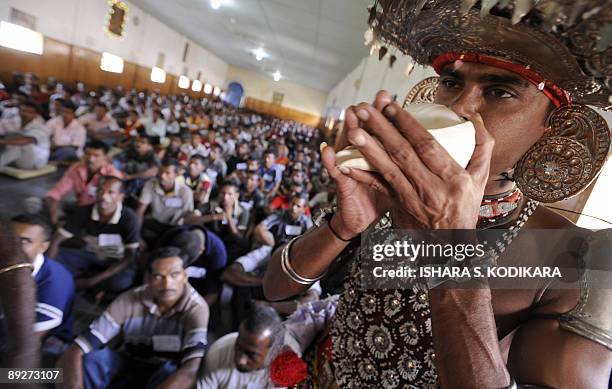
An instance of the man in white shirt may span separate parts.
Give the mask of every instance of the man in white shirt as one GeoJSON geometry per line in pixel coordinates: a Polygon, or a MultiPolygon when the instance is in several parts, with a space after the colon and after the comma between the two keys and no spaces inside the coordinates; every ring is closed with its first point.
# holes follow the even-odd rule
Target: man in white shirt
{"type": "Polygon", "coordinates": [[[270,351],[275,343],[275,334],[279,332],[281,323],[278,315],[272,308],[262,305],[254,305],[250,313],[240,326],[238,332],[230,333],[219,339],[211,346],[205,358],[205,362],[200,371],[197,389],[262,389],[271,387],[268,368],[270,361],[270,351]]]}
{"type": "Polygon", "coordinates": [[[141,122],[145,128],[146,135],[150,137],[154,137],[161,141],[165,138],[166,134],[166,122],[163,117],[162,113],[159,109],[155,109],[150,117],[149,116],[141,118],[141,122]]]}
{"type": "Polygon", "coordinates": [[[57,116],[47,121],[46,126],[49,132],[51,139],[51,147],[52,149],[51,160],[66,160],[71,161],[78,160],[83,154],[83,149],[86,139],[86,129],[77,119],[75,114],[76,106],[70,101],[62,101],[57,116]]]}
{"type": "Polygon", "coordinates": [[[0,135],[6,135],[11,133],[18,132],[21,127],[21,119],[19,113],[19,106],[28,100],[28,96],[24,93],[17,91],[11,94],[11,99],[0,102],[0,135]]]}
{"type": "Polygon", "coordinates": [[[15,134],[0,138],[0,168],[7,166],[12,166],[22,169],[38,169],[46,165],[48,161],[50,153],[50,146],[49,135],[42,118],[39,115],[38,106],[31,102],[25,102],[20,105],[19,112],[21,119],[21,130],[15,134]]]}

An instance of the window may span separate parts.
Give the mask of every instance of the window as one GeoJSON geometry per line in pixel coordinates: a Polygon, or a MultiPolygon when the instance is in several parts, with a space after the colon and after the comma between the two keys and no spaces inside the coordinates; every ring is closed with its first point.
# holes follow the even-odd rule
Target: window
{"type": "Polygon", "coordinates": [[[43,52],[43,35],[36,31],[14,24],[2,21],[0,23],[0,45],[9,48],[30,53],[41,55],[43,52]]]}
{"type": "Polygon", "coordinates": [[[194,80],[192,84],[192,91],[199,92],[202,90],[202,85],[201,81],[197,80],[194,80]]]}
{"type": "Polygon", "coordinates": [[[114,73],[122,73],[124,66],[124,62],[122,58],[116,55],[105,52],[103,52],[102,55],[100,67],[102,70],[114,73]]]}
{"type": "Polygon", "coordinates": [[[273,104],[283,105],[282,104],[284,98],[284,94],[279,92],[275,92],[277,91],[273,92],[273,96],[272,100],[273,104]]]}
{"type": "Polygon", "coordinates": [[[158,67],[153,67],[151,71],[151,75],[150,77],[152,82],[159,83],[164,83],[166,79],[166,72],[162,69],[158,67]]]}
{"type": "Polygon", "coordinates": [[[190,82],[189,78],[183,75],[182,74],[179,78],[178,85],[179,88],[185,89],[189,88],[190,82]]]}

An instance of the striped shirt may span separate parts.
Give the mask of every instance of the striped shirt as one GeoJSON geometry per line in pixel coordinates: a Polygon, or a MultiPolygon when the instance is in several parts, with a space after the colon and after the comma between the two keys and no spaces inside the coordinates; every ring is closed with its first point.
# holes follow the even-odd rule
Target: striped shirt
{"type": "Polygon", "coordinates": [[[153,294],[147,284],[130,290],[119,296],[98,319],[93,322],[87,330],[75,339],[75,343],[86,353],[103,347],[118,335],[122,335],[121,349],[134,358],[156,364],[170,360],[181,364],[190,359],[204,357],[207,345],[207,328],[209,316],[208,303],[187,283],[183,295],[172,309],[161,315],[153,299],[153,294]]]}

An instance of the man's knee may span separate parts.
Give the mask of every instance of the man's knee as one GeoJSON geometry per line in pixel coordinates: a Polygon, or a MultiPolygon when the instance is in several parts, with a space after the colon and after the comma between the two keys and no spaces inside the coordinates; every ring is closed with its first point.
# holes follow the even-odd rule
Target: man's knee
{"type": "Polygon", "coordinates": [[[136,276],[137,270],[136,264],[130,264],[127,268],[115,275],[108,279],[104,286],[108,290],[114,292],[121,292],[130,288],[133,284],[136,276]]]}

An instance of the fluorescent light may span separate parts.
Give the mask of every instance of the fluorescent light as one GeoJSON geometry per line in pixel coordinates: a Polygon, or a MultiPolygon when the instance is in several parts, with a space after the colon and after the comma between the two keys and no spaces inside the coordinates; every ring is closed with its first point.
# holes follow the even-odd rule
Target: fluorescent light
{"type": "Polygon", "coordinates": [[[179,88],[185,89],[189,88],[190,81],[189,78],[183,75],[182,74],[179,78],[178,85],[179,88]]]}
{"type": "Polygon", "coordinates": [[[278,82],[281,78],[282,77],[280,72],[278,69],[274,74],[273,76],[275,81],[277,81],[278,82]]]}
{"type": "Polygon", "coordinates": [[[215,96],[219,96],[219,95],[221,92],[220,88],[218,87],[214,87],[213,91],[213,95],[215,96]]]}
{"type": "Polygon", "coordinates": [[[0,45],[8,48],[40,55],[43,53],[43,35],[36,31],[14,24],[2,21],[0,23],[0,45]]]}
{"type": "Polygon", "coordinates": [[[257,61],[260,61],[267,56],[267,55],[263,49],[263,48],[259,47],[261,48],[255,49],[253,53],[254,53],[257,61]]]}
{"type": "Polygon", "coordinates": [[[345,117],[345,110],[342,110],[339,115],[339,116],[338,120],[341,121],[343,121],[345,117]]]}
{"type": "Polygon", "coordinates": [[[151,81],[152,81],[156,83],[164,83],[166,79],[166,72],[162,69],[158,67],[153,67],[151,71],[151,77],[150,75],[151,81]]]}
{"type": "Polygon", "coordinates": [[[204,93],[207,94],[211,94],[213,91],[213,86],[211,84],[207,83],[204,86],[204,93]]]}
{"type": "Polygon", "coordinates": [[[116,73],[122,73],[124,66],[124,62],[122,58],[116,55],[105,52],[103,51],[100,66],[100,68],[105,71],[116,73]]]}
{"type": "Polygon", "coordinates": [[[221,6],[221,0],[210,0],[210,4],[213,9],[219,9],[221,6]]]}
{"type": "Polygon", "coordinates": [[[192,84],[192,91],[199,92],[202,90],[202,85],[201,81],[197,80],[194,80],[192,84]]]}

